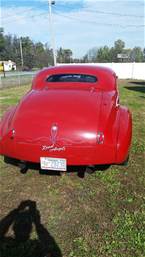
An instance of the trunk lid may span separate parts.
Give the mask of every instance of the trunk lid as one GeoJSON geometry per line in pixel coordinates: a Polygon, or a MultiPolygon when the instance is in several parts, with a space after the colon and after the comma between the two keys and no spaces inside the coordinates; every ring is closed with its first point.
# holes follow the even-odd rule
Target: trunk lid
{"type": "Polygon", "coordinates": [[[52,137],[55,137],[55,141],[60,145],[92,145],[96,145],[96,134],[100,111],[102,92],[93,88],[91,89],[72,89],[74,88],[68,89],[57,89],[53,88],[46,90],[33,90],[25,96],[19,105],[13,119],[11,124],[11,128],[14,128],[16,132],[16,136],[17,140],[28,141],[44,144],[44,143],[49,145],[53,143],[52,137]],[[53,135],[52,127],[57,126],[57,135],[53,135]]]}

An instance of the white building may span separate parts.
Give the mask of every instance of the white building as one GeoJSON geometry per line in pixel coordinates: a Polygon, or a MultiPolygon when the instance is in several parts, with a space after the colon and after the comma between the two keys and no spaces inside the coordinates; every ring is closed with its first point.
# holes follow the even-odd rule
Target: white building
{"type": "Polygon", "coordinates": [[[16,70],[16,63],[10,60],[6,61],[0,61],[0,70],[3,70],[4,68],[4,71],[9,71],[16,70]]]}

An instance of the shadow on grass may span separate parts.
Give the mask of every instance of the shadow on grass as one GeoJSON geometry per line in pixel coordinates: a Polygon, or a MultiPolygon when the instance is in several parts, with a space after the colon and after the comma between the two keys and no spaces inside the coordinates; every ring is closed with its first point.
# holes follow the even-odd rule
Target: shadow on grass
{"type": "Polygon", "coordinates": [[[41,223],[40,213],[36,206],[36,201],[27,200],[20,203],[20,204],[17,208],[13,210],[5,217],[0,221],[0,242],[1,240],[0,249],[0,256],[3,257],[53,257],[57,256],[58,257],[62,257],[61,251],[53,238],[46,229],[41,223]],[[31,239],[32,229],[35,228],[37,239],[31,239]],[[10,234],[10,236],[7,235],[10,234]]]}
{"type": "Polygon", "coordinates": [[[126,86],[125,88],[132,91],[140,92],[141,93],[145,93],[145,86],[128,86],[130,87],[126,86]]]}
{"type": "Polygon", "coordinates": [[[143,81],[132,81],[128,83],[138,85],[136,86],[126,86],[125,88],[132,91],[137,91],[138,92],[145,93],[145,82],[143,81]]]}
{"type": "Polygon", "coordinates": [[[22,174],[26,174],[27,173],[29,169],[35,170],[39,170],[39,173],[42,175],[56,176],[60,176],[62,173],[63,172],[68,174],[77,173],[77,174],[80,178],[84,178],[85,177],[85,173],[87,173],[91,174],[96,171],[99,170],[103,171],[108,169],[111,166],[108,164],[104,165],[88,166],[89,167],[85,166],[81,165],[82,166],[67,166],[67,171],[63,171],[49,170],[42,170],[39,163],[23,162],[13,158],[7,157],[5,155],[4,159],[5,163],[14,165],[20,167],[20,171],[22,174]]]}
{"type": "Polygon", "coordinates": [[[132,81],[128,83],[133,84],[145,86],[145,81],[132,81]]]}

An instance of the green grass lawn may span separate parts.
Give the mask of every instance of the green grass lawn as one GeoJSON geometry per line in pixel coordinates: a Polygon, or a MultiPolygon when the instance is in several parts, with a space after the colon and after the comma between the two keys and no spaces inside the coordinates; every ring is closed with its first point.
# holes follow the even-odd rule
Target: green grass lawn
{"type": "MultiPolygon", "coordinates": [[[[26,175],[20,174],[18,168],[4,163],[2,157],[0,160],[0,192],[1,196],[0,209],[0,237],[4,236],[1,241],[0,252],[0,257],[43,257],[41,256],[53,257],[145,257],[145,81],[140,81],[120,80],[119,84],[120,100],[121,104],[128,106],[132,113],[133,117],[133,139],[128,167],[114,166],[103,172],[99,171],[91,175],[86,175],[84,179],[81,179],[75,174],[56,176],[39,175],[38,170],[29,170],[26,175]]],[[[24,93],[29,90],[30,86],[0,90],[0,97],[1,115],[10,106],[16,104],[24,93]]]]}

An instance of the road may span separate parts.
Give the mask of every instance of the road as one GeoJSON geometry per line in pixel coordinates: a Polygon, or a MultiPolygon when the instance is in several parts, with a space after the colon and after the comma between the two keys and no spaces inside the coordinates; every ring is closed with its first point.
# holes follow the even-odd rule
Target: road
{"type": "MultiPolygon", "coordinates": [[[[5,76],[8,77],[18,76],[22,76],[26,75],[27,76],[31,75],[31,76],[36,74],[38,71],[15,71],[11,72],[5,72],[5,76]]],[[[1,71],[0,73],[0,77],[4,77],[4,75],[1,71]]]]}

